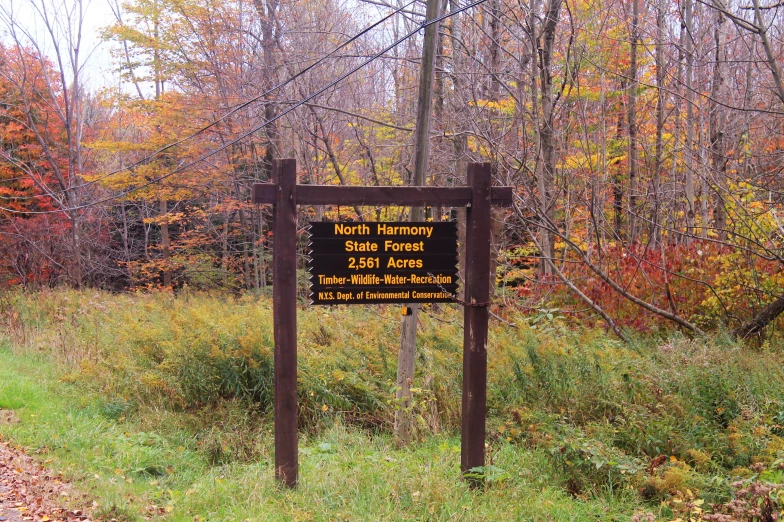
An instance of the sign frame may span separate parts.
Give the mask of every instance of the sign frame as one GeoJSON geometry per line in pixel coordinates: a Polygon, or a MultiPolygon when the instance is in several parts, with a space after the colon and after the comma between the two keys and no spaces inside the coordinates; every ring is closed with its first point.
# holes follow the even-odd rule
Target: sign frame
{"type": "Polygon", "coordinates": [[[487,163],[468,163],[466,187],[368,186],[298,185],[295,159],[274,160],[272,182],[253,184],[253,204],[273,204],[273,239],[274,405],[275,476],[286,486],[295,487],[298,481],[297,386],[297,329],[296,225],[297,205],[388,206],[421,206],[466,207],[466,224],[464,282],[464,323],[461,440],[461,470],[465,476],[473,468],[485,466],[485,452],[488,321],[489,317],[490,291],[491,210],[493,206],[511,206],[513,201],[513,187],[491,187],[491,165],[487,163]]]}

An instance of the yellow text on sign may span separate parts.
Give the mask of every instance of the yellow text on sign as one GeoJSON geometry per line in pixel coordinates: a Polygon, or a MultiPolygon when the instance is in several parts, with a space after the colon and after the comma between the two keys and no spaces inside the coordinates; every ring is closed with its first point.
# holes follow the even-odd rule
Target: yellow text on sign
{"type": "MultiPolygon", "coordinates": [[[[424,252],[424,241],[414,242],[398,242],[390,240],[385,240],[383,244],[383,252],[424,252]]],[[[372,241],[352,241],[345,241],[345,252],[375,252],[379,251],[379,244],[372,241]]]]}

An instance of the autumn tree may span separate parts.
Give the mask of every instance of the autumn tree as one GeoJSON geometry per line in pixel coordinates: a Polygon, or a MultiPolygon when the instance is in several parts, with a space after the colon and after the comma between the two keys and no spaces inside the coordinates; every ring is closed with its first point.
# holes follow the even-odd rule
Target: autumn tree
{"type": "MultiPolygon", "coordinates": [[[[3,159],[19,185],[28,186],[34,193],[29,196],[47,201],[26,208],[29,212],[35,206],[42,212],[58,211],[67,220],[70,237],[68,271],[71,284],[80,288],[83,283],[83,224],[81,178],[86,162],[83,141],[89,123],[86,119],[86,99],[81,82],[83,69],[81,26],[84,19],[84,5],[79,1],[68,7],[43,1],[30,4],[36,21],[41,23],[42,31],[36,33],[22,24],[12,6],[0,8],[0,22],[6,30],[11,43],[1,48],[3,67],[0,74],[5,98],[2,107],[2,116],[5,121],[6,136],[10,138],[2,148],[3,159]]],[[[7,208],[16,213],[24,211],[12,205],[7,208]]]]}

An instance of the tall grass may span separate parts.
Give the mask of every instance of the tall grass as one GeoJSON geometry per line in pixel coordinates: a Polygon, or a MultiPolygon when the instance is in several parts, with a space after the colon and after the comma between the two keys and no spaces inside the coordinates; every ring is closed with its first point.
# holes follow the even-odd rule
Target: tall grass
{"type": "MultiPolygon", "coordinates": [[[[674,331],[668,338],[639,338],[627,346],[601,332],[564,324],[558,316],[532,321],[522,316],[511,319],[515,327],[494,323],[489,334],[488,440],[546,454],[560,487],[574,495],[614,495],[631,489],[647,498],[666,501],[690,492],[718,502],[729,498],[733,478],[753,475],[752,464],[770,465],[784,456],[784,350],[777,346],[752,349],[724,338],[688,339],[674,331]]],[[[272,403],[272,304],[264,298],[188,294],[113,295],[60,290],[35,294],[12,294],[0,309],[6,338],[16,352],[41,353],[61,363],[66,381],[101,397],[103,415],[113,420],[133,417],[157,430],[156,418],[179,423],[199,436],[198,450],[213,465],[252,460],[267,451],[259,441],[269,428],[272,403]]],[[[303,307],[298,313],[299,385],[302,433],[315,437],[334,427],[335,419],[373,435],[388,432],[395,410],[394,394],[399,318],[392,307],[303,307]]],[[[414,405],[419,440],[425,441],[438,432],[457,433],[460,421],[462,321],[458,310],[423,313],[420,330],[414,405]]]]}

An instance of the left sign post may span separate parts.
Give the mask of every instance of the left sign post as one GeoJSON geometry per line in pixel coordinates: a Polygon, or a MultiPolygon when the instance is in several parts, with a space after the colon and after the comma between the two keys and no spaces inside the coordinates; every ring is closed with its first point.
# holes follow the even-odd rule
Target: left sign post
{"type": "Polygon", "coordinates": [[[276,478],[289,487],[295,487],[298,481],[298,450],[297,427],[298,410],[297,389],[297,323],[296,294],[297,290],[296,259],[296,180],[296,164],[293,158],[273,161],[273,180],[278,187],[273,210],[274,221],[273,228],[273,310],[274,332],[274,413],[275,463],[276,478]]]}

